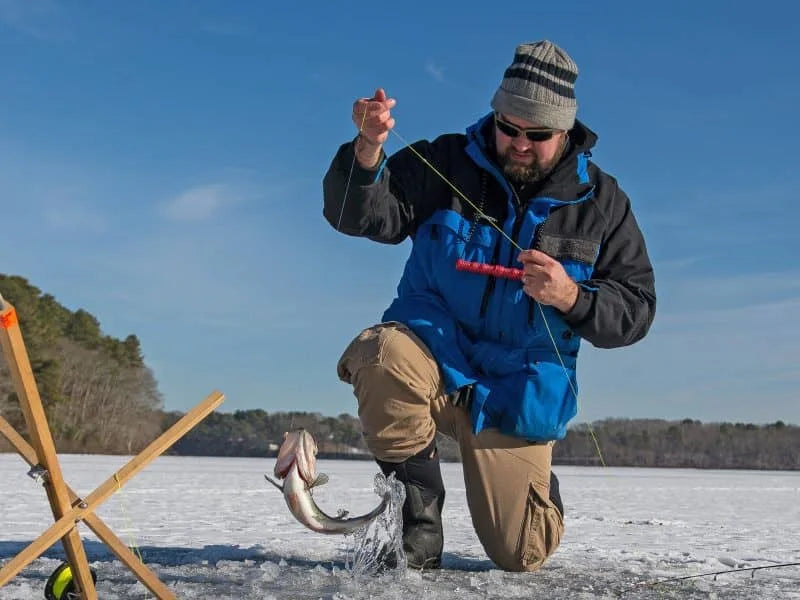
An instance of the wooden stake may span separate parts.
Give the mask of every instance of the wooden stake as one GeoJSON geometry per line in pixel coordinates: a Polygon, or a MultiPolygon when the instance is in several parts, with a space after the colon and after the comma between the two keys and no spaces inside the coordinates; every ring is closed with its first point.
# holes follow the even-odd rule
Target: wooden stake
{"type": "Polygon", "coordinates": [[[60,537],[72,528],[75,523],[83,519],[131,478],[148,464],[172,445],[201,420],[223,402],[225,396],[219,392],[214,392],[201,403],[184,416],[139,454],[104,482],[82,501],[67,512],[33,542],[0,570],[0,588],[32,561],[36,559],[60,537]]]}
{"type": "MultiPolygon", "coordinates": [[[[38,461],[49,474],[45,487],[53,515],[57,520],[70,510],[71,504],[56,453],[54,444],[21,334],[15,309],[0,299],[0,339],[14,385],[38,461]]],[[[76,586],[82,593],[83,600],[98,600],[85,552],[76,522],[62,532],[62,541],[76,586]]]]}
{"type": "MultiPolygon", "coordinates": [[[[175,600],[176,597],[139,558],[113,532],[100,518],[93,513],[89,513],[83,518],[86,524],[136,576],[152,593],[162,600],[175,600]]],[[[13,429],[13,427],[0,415],[0,432],[14,447],[23,459],[32,467],[38,464],[34,449],[13,429]]],[[[79,496],[67,485],[68,492],[72,503],[79,501],[79,496]]]]}
{"type": "Polygon", "coordinates": [[[4,585],[61,537],[73,576],[73,581],[83,600],[97,600],[97,595],[77,526],[83,520],[94,532],[159,600],[175,600],[175,596],[94,513],[94,509],[149,463],[164,452],[224,401],[224,394],[215,391],[171,427],[88,496],[86,500],[82,500],[64,481],[52,438],[19,327],[15,309],[0,296],[0,339],[31,438],[32,445],[28,444],[4,418],[0,417],[0,431],[30,466],[40,466],[46,470],[45,487],[56,522],[26,548],[0,570],[0,588],[4,585]]]}

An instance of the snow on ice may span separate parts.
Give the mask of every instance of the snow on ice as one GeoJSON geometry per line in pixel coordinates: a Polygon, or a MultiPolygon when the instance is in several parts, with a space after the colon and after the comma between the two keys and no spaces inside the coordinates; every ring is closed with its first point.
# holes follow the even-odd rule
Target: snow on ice
{"type": "MultiPolygon", "coordinates": [[[[354,577],[344,566],[353,538],[315,534],[293,520],[280,493],[264,481],[263,473],[272,471],[273,459],[169,457],[159,458],[98,509],[98,513],[125,543],[139,547],[145,561],[181,599],[388,599],[569,598],[638,598],[800,599],[800,567],[727,574],[653,586],[658,580],[715,571],[800,561],[800,474],[792,472],[760,472],[557,467],[566,513],[566,532],[560,548],[539,573],[507,573],[496,569],[484,553],[473,530],[467,508],[460,464],[442,465],[447,492],[445,507],[445,550],[442,570],[354,577]]],[[[53,521],[41,486],[26,476],[27,466],[14,454],[0,454],[0,562],[6,562],[33,540],[53,521]]],[[[376,464],[364,461],[320,461],[317,469],[330,475],[330,482],[314,493],[318,505],[331,515],[343,508],[356,515],[375,507],[373,484],[376,464]]],[[[98,594],[104,600],[153,598],[89,530],[81,527],[90,562],[99,575],[98,594]]],[[[88,494],[126,461],[125,457],[66,455],[60,457],[67,482],[79,493],[88,494]]],[[[0,600],[31,600],[43,597],[44,582],[64,557],[59,543],[0,590],[0,600]]]]}

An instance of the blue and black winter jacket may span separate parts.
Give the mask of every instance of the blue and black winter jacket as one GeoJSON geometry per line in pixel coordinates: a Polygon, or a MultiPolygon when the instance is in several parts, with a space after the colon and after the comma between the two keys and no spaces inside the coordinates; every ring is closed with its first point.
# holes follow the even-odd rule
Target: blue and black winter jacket
{"type": "Polygon", "coordinates": [[[493,426],[508,434],[536,441],[560,439],[566,435],[566,425],[576,413],[576,363],[581,337],[598,347],[617,347],[634,343],[645,335],[655,314],[654,276],[645,245],[627,197],[614,180],[588,159],[597,136],[578,121],[569,133],[569,147],[551,175],[537,186],[512,189],[495,160],[491,114],[467,129],[466,135],[450,134],[412,146],[484,213],[484,217],[406,147],[371,169],[360,169],[356,161],[345,202],[345,190],[353,161],[353,142],[341,145],[324,180],[324,215],[344,233],[387,243],[398,243],[410,236],[414,243],[395,297],[381,320],[404,322],[424,341],[439,364],[448,394],[471,385],[471,414],[474,432],[493,426]],[[494,220],[521,248],[536,248],[559,260],[581,289],[576,305],[566,314],[550,306],[538,305],[523,292],[521,282],[455,270],[457,258],[518,268],[518,250],[487,221],[494,220]]]}

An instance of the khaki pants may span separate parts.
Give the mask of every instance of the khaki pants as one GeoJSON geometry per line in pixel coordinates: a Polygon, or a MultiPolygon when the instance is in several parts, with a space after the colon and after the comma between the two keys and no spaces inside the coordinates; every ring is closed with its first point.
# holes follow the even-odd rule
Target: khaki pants
{"type": "Polygon", "coordinates": [[[530,571],[538,569],[559,544],[564,528],[562,516],[549,498],[552,443],[530,444],[524,440],[502,434],[496,429],[483,430],[477,436],[472,433],[470,418],[464,407],[454,407],[445,393],[438,365],[424,343],[404,324],[389,321],[367,329],[352,341],[340,359],[337,369],[340,379],[353,385],[366,442],[376,459],[398,463],[423,450],[432,440],[437,430],[458,441],[461,452],[467,500],[475,530],[489,558],[502,569],[513,571],[530,571]]]}

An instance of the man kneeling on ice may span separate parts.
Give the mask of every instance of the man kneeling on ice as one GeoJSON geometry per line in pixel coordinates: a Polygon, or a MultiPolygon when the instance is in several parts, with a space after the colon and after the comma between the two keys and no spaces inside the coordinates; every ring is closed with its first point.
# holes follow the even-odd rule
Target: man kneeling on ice
{"type": "Polygon", "coordinates": [[[576,361],[581,337],[598,347],[618,347],[634,343],[647,333],[655,312],[654,274],[627,196],[615,180],[589,160],[597,136],[576,118],[575,84],[578,68],[563,50],[547,40],[519,46],[491,102],[492,111],[461,134],[444,134],[432,142],[420,141],[386,158],[382,147],[395,123],[390,111],[396,104],[379,88],[372,99],[356,99],[351,116],[360,133],[340,147],[324,180],[324,215],[341,232],[395,245],[410,236],[414,243],[394,300],[378,324],[365,330],[347,347],[338,364],[339,378],[353,385],[366,442],[384,473],[394,472],[405,487],[403,545],[411,568],[439,567],[443,546],[441,513],[445,495],[435,443],[436,431],[459,441],[468,504],[476,532],[489,558],[506,571],[530,571],[539,568],[558,546],[565,526],[557,479],[550,469],[554,441],[562,438],[577,409],[576,361]]]}

